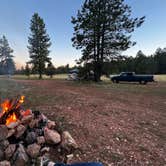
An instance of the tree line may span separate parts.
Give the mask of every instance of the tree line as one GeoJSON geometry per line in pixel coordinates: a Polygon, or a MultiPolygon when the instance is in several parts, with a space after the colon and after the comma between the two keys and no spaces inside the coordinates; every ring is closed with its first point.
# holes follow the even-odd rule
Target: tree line
{"type": "MultiPolygon", "coordinates": [[[[49,63],[47,67],[46,67],[44,72],[42,73],[48,76],[50,76],[51,79],[54,75],[59,74],[63,74],[68,73],[72,70],[80,67],[76,66],[70,67],[69,64],[63,66],[63,65],[58,67],[54,67],[52,64],[51,67],[49,63]]],[[[29,68],[28,62],[25,67],[22,66],[21,68],[16,70],[15,73],[15,74],[19,74],[28,76],[28,77],[32,74],[38,74],[38,72],[34,71],[33,70],[30,66],[29,68]]]]}
{"type": "MultiPolygon", "coordinates": [[[[122,56],[122,52],[135,45],[137,43],[131,40],[132,33],[135,29],[140,27],[145,21],[145,16],[138,18],[139,17],[132,18],[132,11],[130,6],[126,4],[124,0],[85,0],[81,8],[75,17],[72,17],[71,23],[73,24],[74,31],[73,36],[71,40],[74,48],[82,50],[82,54],[81,58],[77,60],[77,64],[78,68],[82,71],[81,74],[85,75],[91,71],[93,71],[94,75],[94,81],[98,82],[103,74],[109,75],[111,73],[118,73],[122,71],[134,71],[137,73],[166,73],[165,64],[166,61],[165,56],[166,49],[158,49],[155,54],[150,56],[145,56],[140,50],[135,57],[122,56]]],[[[39,15],[38,13],[34,13],[31,20],[30,27],[30,34],[28,38],[28,46],[29,56],[30,60],[26,64],[25,68],[16,72],[23,72],[28,76],[31,74],[39,74],[39,79],[42,79],[42,75],[45,74],[52,76],[56,73],[68,72],[70,68],[67,66],[62,66],[58,68],[55,68],[49,56],[51,43],[50,37],[47,33],[46,27],[43,19],[39,15]]],[[[6,54],[6,61],[10,62],[13,61],[12,50],[5,39],[1,39],[0,43],[2,46],[1,48],[5,46],[7,51],[3,53],[0,48],[0,52],[1,64],[4,63],[2,59],[3,55],[6,54]]],[[[6,70],[9,74],[11,71],[8,67],[8,71],[6,70]]],[[[7,65],[5,61],[4,70],[7,65]]]]}
{"type": "MultiPolygon", "coordinates": [[[[116,74],[122,72],[128,72],[132,71],[138,74],[166,74],[166,48],[160,49],[162,48],[158,48],[155,52],[155,53],[149,56],[145,55],[141,50],[135,55],[137,56],[122,56],[115,60],[113,60],[110,62],[104,62],[103,65],[102,75],[104,75],[108,76],[111,74],[116,74]]],[[[45,74],[51,77],[51,78],[56,74],[60,74],[69,73],[69,71],[70,71],[77,68],[81,70],[83,68],[87,72],[94,69],[93,68],[91,65],[92,64],[86,64],[86,66],[82,67],[79,65],[71,67],[68,64],[64,66],[54,67],[46,67],[44,74],[45,74]]],[[[29,74],[37,74],[37,72],[33,72],[31,68],[27,65],[24,67],[20,67],[22,68],[15,71],[16,74],[23,74],[29,76],[31,75],[29,74]]]]}
{"type": "Polygon", "coordinates": [[[103,74],[110,75],[108,74],[113,74],[123,72],[127,72],[132,71],[139,74],[166,74],[166,48],[160,49],[162,48],[158,48],[155,52],[155,53],[149,56],[146,56],[141,50],[139,51],[138,52],[135,57],[133,56],[122,56],[115,60],[113,60],[110,62],[105,62],[103,66],[103,74]]]}

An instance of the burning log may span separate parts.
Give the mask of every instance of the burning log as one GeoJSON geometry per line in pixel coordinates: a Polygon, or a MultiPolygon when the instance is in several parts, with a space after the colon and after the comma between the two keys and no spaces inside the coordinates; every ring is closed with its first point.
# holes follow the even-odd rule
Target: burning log
{"type": "Polygon", "coordinates": [[[21,118],[21,104],[22,104],[24,100],[24,96],[21,96],[21,97],[14,100],[13,99],[11,100],[6,100],[2,105],[2,112],[0,118],[0,124],[6,124],[6,125],[12,122],[14,122],[21,118]]]}

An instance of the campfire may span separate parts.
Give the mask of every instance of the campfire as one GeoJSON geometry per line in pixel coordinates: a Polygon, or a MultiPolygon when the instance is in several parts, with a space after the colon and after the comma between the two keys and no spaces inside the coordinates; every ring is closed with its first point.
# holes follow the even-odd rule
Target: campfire
{"type": "Polygon", "coordinates": [[[21,166],[28,165],[42,165],[40,162],[43,157],[45,156],[49,157],[50,153],[52,154],[53,151],[55,151],[55,159],[59,160],[59,162],[68,162],[69,158],[73,155],[74,150],[78,147],[75,141],[72,137],[68,131],[63,131],[59,130],[58,124],[54,121],[49,120],[44,114],[39,111],[33,111],[29,109],[24,110],[22,106],[24,102],[25,96],[21,96],[15,99],[6,100],[1,104],[0,121],[0,166],[7,165],[21,166]]]}
{"type": "Polygon", "coordinates": [[[0,117],[0,124],[4,124],[9,125],[10,123],[14,123],[18,121],[16,120],[20,120],[24,115],[24,114],[26,115],[30,114],[29,110],[25,111],[21,111],[21,105],[24,101],[24,98],[26,97],[22,96],[18,99],[14,100],[8,100],[4,101],[1,105],[2,109],[0,117]]]}

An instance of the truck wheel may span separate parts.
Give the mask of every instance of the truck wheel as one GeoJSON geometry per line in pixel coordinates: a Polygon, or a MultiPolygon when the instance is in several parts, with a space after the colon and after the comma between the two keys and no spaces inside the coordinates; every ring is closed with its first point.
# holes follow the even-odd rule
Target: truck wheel
{"type": "Polygon", "coordinates": [[[147,84],[147,81],[139,81],[140,84],[145,84],[143,85],[147,84]]]}
{"type": "Polygon", "coordinates": [[[147,83],[147,81],[144,81],[144,85],[148,84],[147,83]]]}

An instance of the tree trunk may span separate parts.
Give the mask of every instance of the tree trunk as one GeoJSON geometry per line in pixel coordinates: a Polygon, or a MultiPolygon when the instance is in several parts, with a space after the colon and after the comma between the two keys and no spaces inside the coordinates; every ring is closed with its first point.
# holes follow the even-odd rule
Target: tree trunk
{"type": "Polygon", "coordinates": [[[42,64],[41,63],[43,62],[39,61],[39,69],[38,67],[39,75],[39,79],[42,79],[42,64]]]}
{"type": "Polygon", "coordinates": [[[42,73],[39,73],[39,79],[42,79],[42,73]]]}
{"type": "Polygon", "coordinates": [[[105,24],[103,24],[102,29],[101,43],[101,54],[100,61],[101,71],[101,75],[103,71],[104,54],[105,40],[105,24]]]}
{"type": "Polygon", "coordinates": [[[95,82],[99,82],[100,81],[101,73],[100,58],[100,28],[98,24],[97,33],[97,52],[96,56],[95,71],[95,82]]]}
{"type": "Polygon", "coordinates": [[[95,62],[94,67],[94,81],[96,82],[100,82],[101,81],[100,77],[101,79],[101,67],[100,62],[96,61],[98,62],[95,62]]]}

